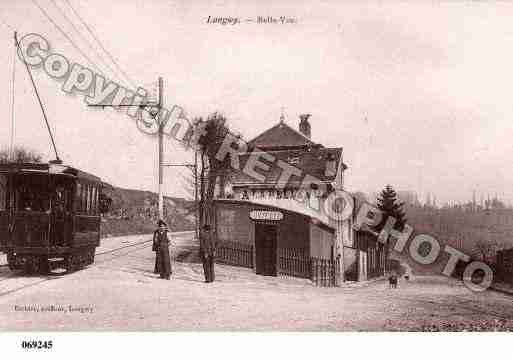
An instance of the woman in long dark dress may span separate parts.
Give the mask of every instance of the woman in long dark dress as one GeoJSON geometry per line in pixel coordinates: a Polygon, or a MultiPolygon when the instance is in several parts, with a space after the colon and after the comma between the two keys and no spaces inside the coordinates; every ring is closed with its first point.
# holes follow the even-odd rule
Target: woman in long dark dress
{"type": "Polygon", "coordinates": [[[153,242],[152,251],[154,251],[156,255],[155,256],[155,260],[154,273],[156,274],[160,273],[160,257],[158,251],[159,247],[157,239],[157,234],[158,230],[157,229],[154,233],[153,238],[153,242]]]}
{"type": "Polygon", "coordinates": [[[167,224],[163,221],[159,220],[158,224],[159,228],[154,232],[154,244],[156,248],[157,259],[156,260],[156,268],[160,274],[160,278],[170,279],[171,271],[171,266],[169,248],[170,241],[169,243],[167,224]]]}

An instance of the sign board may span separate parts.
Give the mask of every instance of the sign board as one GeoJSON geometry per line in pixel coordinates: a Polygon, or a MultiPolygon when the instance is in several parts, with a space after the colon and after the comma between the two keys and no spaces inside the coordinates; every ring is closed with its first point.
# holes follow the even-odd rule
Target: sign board
{"type": "Polygon", "coordinates": [[[283,219],[283,213],[279,211],[254,210],[250,212],[249,217],[254,220],[279,221],[283,219]]]}

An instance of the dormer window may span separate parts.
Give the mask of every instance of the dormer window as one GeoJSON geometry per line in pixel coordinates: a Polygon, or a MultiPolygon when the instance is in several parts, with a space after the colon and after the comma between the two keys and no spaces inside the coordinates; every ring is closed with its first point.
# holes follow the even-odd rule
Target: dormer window
{"type": "Polygon", "coordinates": [[[336,163],[335,156],[331,153],[329,153],[326,158],[325,176],[328,177],[332,177],[336,175],[336,163]]]}

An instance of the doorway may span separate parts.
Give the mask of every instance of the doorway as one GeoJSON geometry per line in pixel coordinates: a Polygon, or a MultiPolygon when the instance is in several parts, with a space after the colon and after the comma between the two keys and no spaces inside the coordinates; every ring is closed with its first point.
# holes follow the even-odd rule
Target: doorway
{"type": "Polygon", "coordinates": [[[49,194],[51,211],[51,220],[50,243],[51,246],[65,246],[69,244],[69,240],[73,237],[73,216],[72,212],[73,196],[73,181],[65,177],[54,176],[52,179],[52,183],[49,189],[49,194]]]}
{"type": "Polygon", "coordinates": [[[256,260],[256,274],[259,274],[269,276],[277,276],[277,226],[271,224],[255,223],[255,238],[256,260]]]}

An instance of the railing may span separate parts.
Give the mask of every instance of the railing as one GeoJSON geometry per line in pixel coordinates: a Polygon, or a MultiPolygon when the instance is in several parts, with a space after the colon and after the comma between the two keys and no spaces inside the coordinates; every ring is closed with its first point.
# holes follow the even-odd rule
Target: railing
{"type": "MultiPolygon", "coordinates": [[[[340,273],[340,259],[335,260],[312,257],[308,256],[308,250],[299,248],[280,248],[278,251],[278,275],[304,278],[309,279],[317,286],[324,287],[331,287],[336,286],[337,280],[340,273]]],[[[216,252],[216,261],[219,263],[249,268],[254,268],[253,257],[254,249],[253,245],[230,241],[221,241],[217,243],[216,252]]]]}
{"type": "Polygon", "coordinates": [[[216,252],[216,261],[219,263],[249,268],[253,268],[253,246],[249,244],[242,243],[229,241],[221,241],[217,243],[216,252]]]}
{"type": "Polygon", "coordinates": [[[288,276],[306,278],[311,278],[311,258],[307,255],[307,250],[299,248],[280,248],[278,252],[278,274],[284,276],[288,276]]]}
{"type": "Polygon", "coordinates": [[[281,248],[278,255],[279,259],[278,264],[278,274],[284,276],[290,276],[310,279],[316,286],[327,287],[336,286],[337,278],[340,273],[340,263],[339,259],[334,260],[314,257],[309,257],[306,249],[295,249],[281,248]]]}
{"type": "Polygon", "coordinates": [[[325,287],[332,287],[336,286],[337,278],[340,272],[340,261],[338,258],[334,260],[318,258],[311,258],[312,277],[312,281],[318,286],[325,287]]]}

